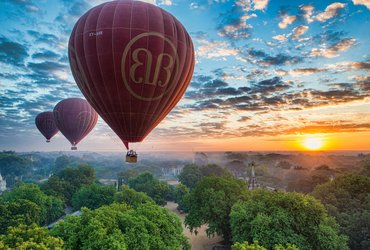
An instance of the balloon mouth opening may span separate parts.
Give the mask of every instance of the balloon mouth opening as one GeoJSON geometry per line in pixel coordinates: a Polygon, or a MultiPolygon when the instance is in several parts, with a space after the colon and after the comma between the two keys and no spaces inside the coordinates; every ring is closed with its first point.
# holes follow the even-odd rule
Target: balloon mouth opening
{"type": "Polygon", "coordinates": [[[47,139],[46,142],[49,143],[50,141],[50,139],[47,139]]]}

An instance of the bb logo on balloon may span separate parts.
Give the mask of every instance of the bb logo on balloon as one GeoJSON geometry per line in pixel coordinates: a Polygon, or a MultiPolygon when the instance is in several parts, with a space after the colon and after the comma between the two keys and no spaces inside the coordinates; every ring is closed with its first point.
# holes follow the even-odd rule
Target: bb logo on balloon
{"type": "Polygon", "coordinates": [[[176,48],[170,40],[159,33],[155,32],[147,32],[136,36],[128,43],[122,55],[121,68],[123,81],[127,90],[135,97],[141,100],[148,101],[158,100],[173,89],[174,85],[174,79],[177,75],[179,68],[179,60],[176,48]],[[149,41],[154,41],[158,42],[158,38],[163,44],[163,46],[169,48],[169,51],[158,53],[150,50],[151,47],[149,41]],[[141,46],[144,44],[148,45],[145,47],[141,46]]]}

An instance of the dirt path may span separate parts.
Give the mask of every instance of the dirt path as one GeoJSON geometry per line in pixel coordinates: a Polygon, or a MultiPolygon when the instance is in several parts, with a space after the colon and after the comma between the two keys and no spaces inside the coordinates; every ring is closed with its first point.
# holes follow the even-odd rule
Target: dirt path
{"type": "MultiPolygon", "coordinates": [[[[187,227],[186,229],[184,224],[183,223],[184,232],[185,235],[189,238],[191,246],[192,246],[191,250],[211,250],[214,245],[222,240],[222,238],[218,236],[212,238],[208,238],[205,231],[206,230],[206,226],[202,226],[198,231],[198,233],[196,236],[194,233],[192,235],[187,227]]],[[[173,202],[168,202],[165,208],[177,214],[180,218],[182,222],[184,222],[185,215],[178,212],[176,208],[177,208],[177,204],[173,202]]]]}

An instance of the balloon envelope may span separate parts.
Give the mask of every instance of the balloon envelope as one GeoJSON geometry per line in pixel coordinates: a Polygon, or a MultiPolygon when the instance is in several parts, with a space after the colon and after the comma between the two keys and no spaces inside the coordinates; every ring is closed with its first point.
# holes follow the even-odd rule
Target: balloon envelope
{"type": "Polygon", "coordinates": [[[86,100],[78,98],[70,98],[61,101],[55,106],[53,112],[55,121],[58,128],[61,132],[70,142],[74,146],[78,144],[95,126],[97,122],[98,118],[98,114],[96,112],[89,104],[86,100]]]}
{"type": "Polygon", "coordinates": [[[140,142],[157,126],[180,100],[191,80],[194,68],[194,51],[191,39],[186,30],[176,18],[162,9],[154,5],[138,1],[123,0],[104,3],[90,10],[80,18],[74,27],[69,42],[69,58],[72,72],[78,86],[88,101],[106,122],[121,139],[128,148],[128,142],[140,142]]]}
{"type": "Polygon", "coordinates": [[[36,126],[41,133],[47,140],[46,142],[50,142],[50,140],[54,135],[58,133],[59,130],[58,129],[54,120],[53,112],[49,111],[50,112],[43,112],[37,115],[35,119],[35,122],[36,126]]]}

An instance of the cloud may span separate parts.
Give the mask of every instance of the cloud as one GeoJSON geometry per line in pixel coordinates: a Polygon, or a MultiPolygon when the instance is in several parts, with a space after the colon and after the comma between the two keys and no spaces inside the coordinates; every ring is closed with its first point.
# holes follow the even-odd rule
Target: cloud
{"type": "Polygon", "coordinates": [[[28,11],[29,12],[36,12],[40,11],[39,7],[36,6],[32,1],[28,0],[5,0],[5,2],[9,2],[15,4],[16,4],[22,7],[22,9],[24,9],[28,11]]]}
{"type": "Polygon", "coordinates": [[[59,42],[59,38],[56,36],[52,34],[48,33],[41,33],[37,31],[32,30],[28,30],[27,33],[36,40],[34,41],[38,43],[43,43],[48,45],[52,47],[58,44],[59,42]]]}
{"type": "MultiPolygon", "coordinates": [[[[173,2],[170,0],[162,0],[157,3],[160,5],[165,5],[169,6],[173,5],[173,2]]],[[[150,1],[150,3],[153,3],[153,1],[150,1]]]]}
{"type": "Polygon", "coordinates": [[[325,11],[320,13],[315,17],[317,21],[323,22],[328,21],[326,20],[330,19],[339,14],[339,11],[345,7],[345,4],[337,2],[331,4],[326,7],[325,11]]]}
{"type": "Polygon", "coordinates": [[[0,62],[2,62],[6,64],[18,67],[20,67],[24,66],[25,59],[28,57],[28,47],[25,45],[12,41],[7,38],[3,37],[0,37],[0,62]]]}
{"type": "Polygon", "coordinates": [[[230,48],[228,44],[226,42],[220,41],[210,41],[203,39],[197,41],[201,44],[198,47],[197,52],[197,56],[202,57],[211,58],[220,57],[231,56],[235,56],[239,53],[238,49],[234,48],[230,48]]]}
{"type": "Polygon", "coordinates": [[[289,89],[291,86],[288,84],[284,82],[283,82],[281,77],[274,77],[270,79],[263,80],[254,85],[253,84],[250,92],[254,94],[256,94],[257,93],[262,95],[263,96],[273,93],[280,92],[289,89]]]}
{"type": "Polygon", "coordinates": [[[220,24],[218,28],[218,34],[223,37],[233,40],[237,40],[247,38],[249,37],[251,32],[252,26],[247,24],[247,20],[251,18],[258,16],[254,13],[248,14],[251,9],[250,0],[237,0],[230,11],[228,11],[227,14],[221,15],[223,21],[220,24]]]}
{"type": "Polygon", "coordinates": [[[49,50],[42,50],[37,52],[33,54],[32,55],[32,59],[43,60],[56,60],[60,58],[60,57],[61,56],[53,51],[49,50]]]}
{"type": "Polygon", "coordinates": [[[239,54],[240,60],[244,61],[243,60],[266,67],[276,65],[290,65],[298,63],[303,61],[303,57],[291,55],[280,53],[276,55],[270,55],[261,50],[257,50],[253,48],[249,48],[247,51],[239,54]]]}
{"type": "Polygon", "coordinates": [[[290,74],[295,75],[309,75],[322,72],[326,72],[327,70],[328,69],[318,68],[296,68],[298,69],[294,69],[290,71],[290,74]]]}
{"type": "Polygon", "coordinates": [[[291,24],[297,20],[297,16],[290,16],[286,14],[285,14],[280,17],[282,18],[281,23],[280,21],[278,25],[281,29],[285,29],[291,24]]]}
{"type": "Polygon", "coordinates": [[[302,17],[304,18],[307,23],[310,23],[314,21],[313,16],[314,6],[310,5],[304,5],[300,6],[300,9],[302,13],[302,17]]]}
{"type": "Polygon", "coordinates": [[[299,26],[293,29],[293,39],[298,39],[308,30],[308,26],[302,25],[299,26]]]}
{"type": "Polygon", "coordinates": [[[370,8],[370,0],[352,0],[354,5],[362,5],[366,6],[369,10],[370,8]]]}
{"type": "Polygon", "coordinates": [[[235,40],[244,38],[248,38],[250,36],[250,32],[251,26],[246,23],[247,18],[251,16],[244,15],[239,19],[238,19],[231,21],[226,25],[220,28],[218,34],[223,37],[226,37],[230,39],[235,39],[235,40]]]}
{"type": "Polygon", "coordinates": [[[342,52],[346,51],[350,48],[356,43],[356,39],[352,38],[346,38],[328,47],[318,48],[313,48],[311,51],[310,55],[313,56],[317,57],[321,56],[323,57],[332,58],[338,56],[340,52],[342,52]]]}
{"type": "Polygon", "coordinates": [[[268,4],[269,0],[252,0],[254,5],[253,6],[254,9],[257,10],[262,10],[266,9],[268,4]]]}
{"type": "Polygon", "coordinates": [[[327,67],[335,69],[339,71],[344,71],[361,70],[370,71],[370,61],[366,61],[368,62],[341,62],[336,64],[330,65],[327,67]]]}
{"type": "Polygon", "coordinates": [[[353,76],[353,79],[356,81],[355,86],[361,89],[361,90],[367,92],[370,96],[370,76],[353,76]]]}
{"type": "Polygon", "coordinates": [[[280,34],[282,35],[277,35],[272,37],[272,38],[281,42],[285,41],[287,39],[288,35],[284,34],[280,34]]]}

